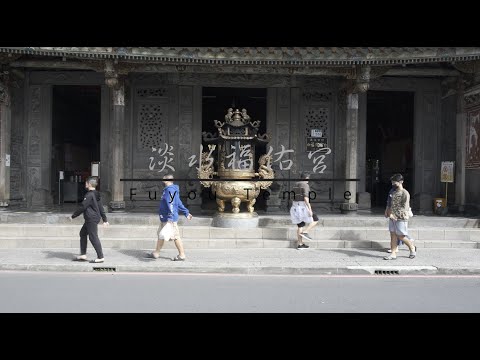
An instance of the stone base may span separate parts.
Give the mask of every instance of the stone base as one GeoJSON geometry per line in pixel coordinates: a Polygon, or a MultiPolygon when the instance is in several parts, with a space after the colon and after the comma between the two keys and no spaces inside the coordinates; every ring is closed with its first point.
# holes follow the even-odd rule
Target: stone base
{"type": "Polygon", "coordinates": [[[121,213],[125,212],[125,207],[126,209],[125,202],[123,201],[111,201],[109,205],[112,213],[121,213]]]}
{"type": "Polygon", "coordinates": [[[414,213],[423,214],[432,214],[433,212],[433,198],[431,194],[427,193],[418,193],[413,196],[410,201],[412,209],[414,213]]]}
{"type": "Polygon", "coordinates": [[[186,201],[186,206],[192,215],[195,216],[195,214],[200,214],[202,209],[201,210],[202,200],[200,199],[196,199],[192,200],[188,199],[186,201]]]}
{"type": "Polygon", "coordinates": [[[284,210],[279,206],[268,206],[267,204],[265,211],[269,213],[275,213],[284,212],[284,210]]]}
{"type": "Polygon", "coordinates": [[[341,213],[347,215],[353,215],[357,213],[358,208],[358,204],[356,203],[341,203],[340,206],[341,213]]]}
{"type": "Polygon", "coordinates": [[[463,215],[465,213],[465,209],[464,205],[462,205],[454,204],[449,207],[450,212],[453,214],[463,215]]]}
{"type": "Polygon", "coordinates": [[[236,214],[230,213],[217,213],[213,216],[212,223],[212,227],[231,228],[254,228],[258,227],[259,219],[257,212],[249,213],[240,213],[236,214]]]}
{"type": "Polygon", "coordinates": [[[360,192],[357,194],[358,208],[362,209],[371,209],[371,197],[370,193],[366,192],[360,192]]]}
{"type": "Polygon", "coordinates": [[[280,212],[282,211],[281,206],[281,199],[276,196],[276,197],[272,199],[266,200],[266,211],[269,212],[280,212]]]}

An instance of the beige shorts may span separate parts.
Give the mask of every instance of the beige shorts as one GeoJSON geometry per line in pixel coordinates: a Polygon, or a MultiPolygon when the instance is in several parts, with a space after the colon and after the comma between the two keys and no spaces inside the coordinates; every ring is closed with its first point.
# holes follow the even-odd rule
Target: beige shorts
{"type": "MultiPolygon", "coordinates": [[[[170,240],[181,240],[180,235],[180,234],[177,222],[174,222],[173,225],[174,229],[174,233],[170,240]]],[[[160,232],[162,229],[167,223],[168,222],[160,222],[160,224],[157,231],[157,238],[158,240],[162,240],[164,239],[160,237],[160,232]]]]}

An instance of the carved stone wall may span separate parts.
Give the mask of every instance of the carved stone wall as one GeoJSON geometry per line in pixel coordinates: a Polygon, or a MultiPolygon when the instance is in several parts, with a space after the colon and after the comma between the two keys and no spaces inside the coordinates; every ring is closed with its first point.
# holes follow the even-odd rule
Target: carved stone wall
{"type": "Polygon", "coordinates": [[[185,85],[218,86],[243,87],[259,86],[264,87],[276,87],[285,88],[293,85],[293,81],[294,77],[290,76],[282,75],[256,74],[237,74],[233,73],[227,74],[207,74],[185,73],[180,73],[178,76],[178,85],[185,85]]]}
{"type": "Polygon", "coordinates": [[[199,156],[199,149],[193,149],[192,145],[193,137],[192,131],[193,125],[193,86],[180,86],[178,89],[179,108],[178,129],[178,135],[179,133],[177,152],[178,152],[176,174],[184,179],[188,172],[189,157],[195,155],[199,156]]]}
{"type": "Polygon", "coordinates": [[[416,92],[417,115],[420,122],[416,124],[415,129],[418,133],[414,142],[416,146],[415,151],[417,161],[415,172],[415,192],[426,192],[435,197],[440,195],[439,169],[440,169],[439,148],[440,142],[439,133],[440,119],[441,121],[440,110],[440,97],[438,93],[422,89],[416,92]]]}
{"type": "MultiPolygon", "coordinates": [[[[288,152],[281,157],[279,156],[283,146],[285,150],[290,150],[295,147],[295,140],[299,129],[291,125],[296,123],[298,117],[298,105],[294,106],[297,111],[292,110],[292,99],[298,91],[298,89],[284,88],[271,88],[267,88],[267,132],[270,137],[270,141],[267,146],[266,150],[267,152],[272,148],[271,154],[273,158],[272,166],[275,172],[275,186],[280,185],[279,196],[285,191],[289,191],[291,184],[287,180],[292,177],[297,170],[296,155],[288,152]]],[[[282,200],[280,209],[287,210],[288,200],[282,200]]]]}
{"type": "MultiPolygon", "coordinates": [[[[347,93],[345,89],[342,89],[337,91],[336,106],[336,110],[337,116],[335,126],[335,145],[332,149],[333,153],[334,164],[336,177],[345,177],[345,154],[347,141],[346,136],[346,127],[347,93]]],[[[343,198],[343,194],[345,190],[342,185],[342,183],[334,183],[335,191],[335,198],[343,198]]]]}
{"type": "Polygon", "coordinates": [[[26,175],[23,170],[25,164],[24,139],[25,141],[24,130],[24,83],[19,81],[16,86],[12,89],[12,106],[11,111],[12,115],[11,134],[11,154],[10,191],[11,197],[16,202],[24,203],[23,202],[26,198],[26,192],[25,185],[26,175]]]}
{"type": "Polygon", "coordinates": [[[333,158],[332,153],[334,149],[335,143],[333,140],[335,118],[332,115],[334,112],[333,104],[334,100],[334,93],[332,88],[318,87],[312,87],[314,84],[302,89],[300,118],[299,125],[302,130],[299,135],[299,142],[297,159],[302,169],[312,172],[310,184],[311,190],[316,192],[316,199],[312,200],[313,204],[320,202],[329,202],[333,192],[333,182],[329,181],[319,181],[315,182],[314,179],[325,179],[334,177],[333,158]],[[312,156],[308,158],[309,152],[307,149],[307,137],[311,137],[311,129],[318,129],[322,130],[322,136],[327,139],[327,147],[331,148],[332,152],[328,154],[312,151],[312,156]]]}
{"type": "Polygon", "coordinates": [[[477,215],[480,211],[480,188],[478,185],[480,182],[480,170],[477,165],[478,162],[472,159],[478,159],[478,149],[480,148],[478,138],[475,134],[478,134],[478,115],[480,111],[480,85],[478,83],[466,89],[465,90],[464,98],[465,102],[465,115],[466,127],[465,146],[467,159],[465,173],[465,203],[467,212],[477,215]],[[473,154],[477,155],[472,158],[469,156],[473,154]],[[476,138],[476,146],[474,146],[475,142],[476,138]]]}
{"type": "MultiPolygon", "coordinates": [[[[176,91],[177,87],[166,83],[166,76],[147,76],[141,75],[131,75],[130,88],[131,94],[129,98],[131,102],[131,109],[128,113],[132,117],[127,123],[131,125],[132,134],[131,141],[125,142],[132,162],[128,164],[127,174],[132,178],[159,178],[168,172],[172,173],[170,166],[177,170],[178,158],[178,134],[171,135],[172,130],[178,132],[179,126],[178,109],[175,109],[177,96],[176,91]]],[[[151,209],[158,206],[158,201],[153,200],[155,191],[157,192],[157,200],[161,195],[162,185],[146,181],[126,182],[124,188],[125,200],[129,207],[151,209]],[[130,191],[132,187],[137,188],[134,202],[130,202],[130,191]],[[149,191],[152,200],[149,200],[149,191]]]]}
{"type": "Polygon", "coordinates": [[[28,100],[27,143],[27,202],[28,206],[37,207],[44,207],[52,204],[52,197],[50,191],[51,187],[50,180],[51,154],[51,85],[34,85],[29,87],[28,91],[29,95],[28,100]]]}

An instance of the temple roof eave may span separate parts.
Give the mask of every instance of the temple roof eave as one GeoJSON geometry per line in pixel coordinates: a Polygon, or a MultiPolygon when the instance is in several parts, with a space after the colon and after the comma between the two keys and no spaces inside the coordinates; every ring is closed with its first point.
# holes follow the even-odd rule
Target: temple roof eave
{"type": "Polygon", "coordinates": [[[335,66],[358,65],[383,65],[414,64],[480,60],[480,48],[472,47],[440,48],[430,47],[426,48],[360,47],[339,47],[335,48],[319,47],[313,47],[257,48],[253,47],[241,48],[206,48],[142,48],[132,47],[124,48],[102,47],[85,48],[75,47],[0,47],[0,53],[16,55],[26,55],[64,57],[91,60],[115,60],[141,63],[148,62],[157,62],[166,64],[185,65],[240,65],[291,66],[335,66]]]}

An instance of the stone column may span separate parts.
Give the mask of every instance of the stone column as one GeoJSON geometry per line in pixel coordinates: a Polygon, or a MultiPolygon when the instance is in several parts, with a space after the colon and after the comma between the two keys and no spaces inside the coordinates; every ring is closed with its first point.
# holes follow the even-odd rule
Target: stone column
{"type": "Polygon", "coordinates": [[[459,212],[463,212],[465,203],[465,172],[466,150],[466,119],[464,95],[465,88],[462,75],[458,78],[457,97],[456,129],[456,145],[455,188],[455,206],[459,212]]]}
{"type": "Polygon", "coordinates": [[[112,90],[112,104],[113,102],[111,124],[110,139],[112,155],[111,182],[112,200],[109,205],[113,212],[122,212],[125,210],[124,191],[124,184],[121,180],[124,176],[124,143],[122,134],[124,130],[125,108],[125,87],[123,77],[119,78],[118,74],[114,71],[112,62],[107,61],[105,75],[106,79],[106,83],[112,90]]]}
{"type": "Polygon", "coordinates": [[[10,93],[8,86],[8,81],[6,73],[0,80],[0,210],[4,210],[9,206],[10,192],[10,158],[11,120],[10,93]]]}
{"type": "MultiPolygon", "coordinates": [[[[358,121],[359,111],[358,107],[359,101],[359,92],[367,92],[370,78],[370,67],[357,67],[356,72],[356,81],[348,83],[346,100],[347,104],[346,115],[346,148],[345,179],[356,179],[358,166],[357,156],[358,152],[358,121]]],[[[340,205],[341,213],[346,214],[350,214],[354,213],[358,210],[357,197],[357,181],[345,181],[345,202],[340,205]]]]}

